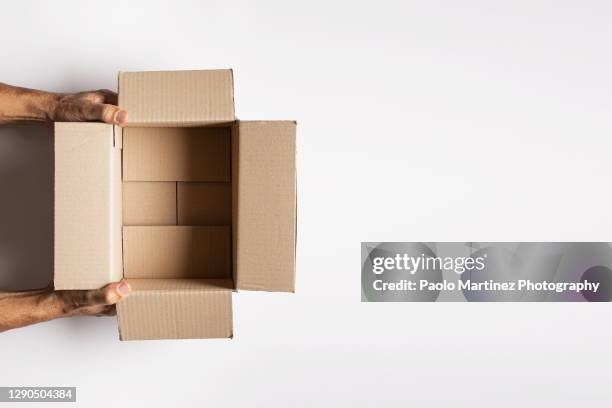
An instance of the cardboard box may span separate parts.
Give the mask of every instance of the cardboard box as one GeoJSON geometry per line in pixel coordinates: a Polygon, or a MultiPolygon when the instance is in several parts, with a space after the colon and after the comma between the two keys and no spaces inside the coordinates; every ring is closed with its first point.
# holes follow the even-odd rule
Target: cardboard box
{"type": "Polygon", "coordinates": [[[250,290],[294,292],[295,277],[296,210],[295,121],[239,121],[234,114],[233,78],[231,69],[230,70],[119,73],[119,106],[129,112],[129,124],[124,128],[98,123],[57,123],[55,137],[55,289],[94,289],[126,277],[134,291],[117,306],[120,339],[125,340],[233,337],[231,291],[250,290]]]}

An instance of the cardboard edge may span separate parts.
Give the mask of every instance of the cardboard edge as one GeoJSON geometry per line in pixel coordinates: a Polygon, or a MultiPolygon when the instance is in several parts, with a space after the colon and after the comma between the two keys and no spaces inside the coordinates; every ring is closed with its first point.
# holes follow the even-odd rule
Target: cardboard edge
{"type": "Polygon", "coordinates": [[[234,288],[237,292],[237,277],[236,273],[237,269],[236,249],[238,244],[238,237],[236,232],[237,226],[236,222],[238,213],[238,173],[237,169],[239,152],[238,150],[237,135],[239,120],[235,120],[230,129],[230,172],[231,194],[232,218],[230,227],[231,235],[231,245],[230,254],[232,262],[232,277],[234,288]]]}
{"type": "Polygon", "coordinates": [[[231,86],[232,98],[232,111],[233,121],[235,122],[237,121],[236,114],[235,87],[234,71],[233,68],[229,68],[231,86]]]}
{"type": "Polygon", "coordinates": [[[298,199],[299,201],[298,192],[298,150],[297,148],[298,142],[297,121],[293,121],[295,128],[295,135],[294,158],[294,165],[295,199],[295,223],[294,264],[293,289],[288,293],[295,293],[297,284],[297,256],[298,234],[298,199]]]}
{"type": "Polygon", "coordinates": [[[209,127],[226,126],[230,126],[235,120],[226,121],[228,120],[223,120],[221,121],[185,121],[178,123],[172,123],[160,121],[160,122],[149,121],[145,122],[130,122],[125,127],[139,127],[143,128],[152,127],[160,128],[185,127],[209,127]]]}

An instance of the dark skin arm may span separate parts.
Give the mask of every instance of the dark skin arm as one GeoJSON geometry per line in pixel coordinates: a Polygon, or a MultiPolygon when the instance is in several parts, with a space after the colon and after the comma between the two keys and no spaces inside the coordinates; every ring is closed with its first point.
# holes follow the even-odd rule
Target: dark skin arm
{"type": "MultiPolygon", "coordinates": [[[[127,121],[127,113],[117,107],[117,96],[113,91],[102,90],[69,94],[53,93],[11,86],[0,82],[0,124],[27,122],[32,123],[51,123],[55,121],[99,121],[123,126],[127,121]]],[[[115,304],[131,292],[130,285],[124,281],[109,284],[98,290],[76,290],[56,291],[51,287],[39,290],[19,292],[0,292],[0,332],[7,330],[62,317],[89,315],[111,315],[115,313],[115,304]]]]}
{"type": "Polygon", "coordinates": [[[124,125],[127,121],[127,113],[117,107],[117,96],[114,92],[107,90],[90,91],[72,94],[53,93],[12,86],[0,82],[0,124],[25,121],[30,122],[79,121],[99,121],[112,124],[124,125]]]}
{"type": "Polygon", "coordinates": [[[83,316],[87,315],[104,316],[115,315],[115,305],[132,290],[126,281],[107,284],[104,288],[96,290],[72,290],[56,291],[51,288],[20,292],[0,293],[0,332],[62,317],[83,316]]]}

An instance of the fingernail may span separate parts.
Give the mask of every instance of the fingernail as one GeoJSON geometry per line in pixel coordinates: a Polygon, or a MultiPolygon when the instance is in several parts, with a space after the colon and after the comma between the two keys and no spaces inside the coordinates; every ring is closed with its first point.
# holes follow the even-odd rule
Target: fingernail
{"type": "Polygon", "coordinates": [[[117,290],[123,297],[131,291],[131,288],[127,282],[123,281],[118,285],[117,290]]]}
{"type": "Polygon", "coordinates": [[[122,110],[121,110],[117,112],[115,116],[115,123],[122,125],[126,123],[127,121],[127,112],[122,110]]]}

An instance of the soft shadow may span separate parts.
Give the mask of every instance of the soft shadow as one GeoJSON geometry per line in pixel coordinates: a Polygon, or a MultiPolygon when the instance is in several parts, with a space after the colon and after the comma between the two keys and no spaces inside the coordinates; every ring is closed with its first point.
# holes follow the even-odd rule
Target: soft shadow
{"type": "Polygon", "coordinates": [[[53,152],[53,129],[42,126],[0,126],[0,290],[10,291],[40,288],[49,284],[53,278],[53,191],[54,175],[53,152]]]}

